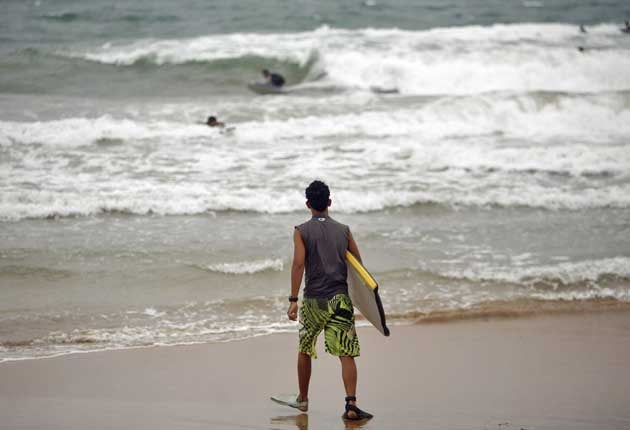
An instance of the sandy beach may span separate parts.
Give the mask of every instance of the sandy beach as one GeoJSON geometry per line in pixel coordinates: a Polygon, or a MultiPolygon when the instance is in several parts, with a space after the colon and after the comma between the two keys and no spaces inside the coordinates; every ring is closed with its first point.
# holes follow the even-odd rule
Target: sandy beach
{"type": "MultiPolygon", "coordinates": [[[[359,404],[376,415],[363,429],[617,429],[630,428],[628,357],[630,353],[630,313],[623,311],[561,316],[419,325],[393,327],[391,338],[384,338],[372,328],[361,329],[362,356],[359,360],[359,404]]],[[[337,360],[323,353],[315,360],[308,415],[269,402],[269,394],[295,392],[295,334],[280,334],[235,342],[89,353],[45,359],[8,362],[0,365],[0,415],[3,429],[192,429],[330,429],[346,427],[341,419],[343,395],[337,360]]]]}

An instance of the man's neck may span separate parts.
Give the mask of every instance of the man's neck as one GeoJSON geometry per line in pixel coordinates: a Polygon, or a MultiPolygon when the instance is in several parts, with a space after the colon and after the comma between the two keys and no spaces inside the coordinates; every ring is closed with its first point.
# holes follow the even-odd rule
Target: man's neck
{"type": "Polygon", "coordinates": [[[329,217],[328,211],[327,209],[323,211],[318,211],[311,209],[312,216],[315,217],[329,217]]]}

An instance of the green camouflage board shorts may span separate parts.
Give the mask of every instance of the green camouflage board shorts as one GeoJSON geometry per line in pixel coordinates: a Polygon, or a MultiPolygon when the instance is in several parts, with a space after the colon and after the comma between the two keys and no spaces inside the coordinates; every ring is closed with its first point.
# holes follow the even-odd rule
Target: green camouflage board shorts
{"type": "Polygon", "coordinates": [[[299,352],[307,354],[313,358],[317,358],[315,345],[318,336],[324,329],[325,351],[335,356],[347,356],[356,357],[360,355],[360,347],[355,328],[353,305],[348,295],[344,294],[338,294],[329,300],[317,298],[304,298],[300,309],[299,352]]]}

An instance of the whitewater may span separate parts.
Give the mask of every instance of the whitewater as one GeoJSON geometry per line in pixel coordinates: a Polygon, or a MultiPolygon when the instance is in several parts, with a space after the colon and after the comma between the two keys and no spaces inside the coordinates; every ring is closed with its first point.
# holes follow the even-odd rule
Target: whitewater
{"type": "MultiPolygon", "coordinates": [[[[338,209],[347,213],[418,204],[523,206],[555,209],[626,207],[630,204],[630,153],[625,143],[630,133],[630,74],[629,41],[613,24],[594,25],[585,36],[573,26],[558,24],[518,24],[433,29],[422,31],[376,29],[348,30],[323,27],[314,31],[290,34],[231,34],[167,40],[140,40],[129,44],[109,43],[99,47],[58,50],[48,54],[69,62],[79,58],[93,67],[136,68],[183,67],[186,73],[191,63],[204,65],[210,75],[233,68],[272,61],[295,66],[294,94],[280,99],[247,94],[244,79],[226,97],[224,84],[215,96],[208,84],[206,97],[168,100],[137,98],[66,107],[71,100],[53,98],[12,113],[13,120],[0,120],[0,146],[4,160],[1,218],[9,220],[115,212],[170,215],[239,210],[273,213],[294,211],[302,206],[295,185],[319,174],[342,186],[338,209]],[[220,133],[200,125],[208,114],[218,114],[236,129],[233,133],[220,133]],[[374,88],[396,90],[395,94],[379,94],[374,88]],[[273,207],[262,204],[273,197],[273,207]],[[576,47],[589,44],[584,53],[576,47]]],[[[14,96],[5,96],[3,106],[14,105],[14,96]]],[[[248,79],[255,79],[258,69],[250,67],[248,79]]]]}

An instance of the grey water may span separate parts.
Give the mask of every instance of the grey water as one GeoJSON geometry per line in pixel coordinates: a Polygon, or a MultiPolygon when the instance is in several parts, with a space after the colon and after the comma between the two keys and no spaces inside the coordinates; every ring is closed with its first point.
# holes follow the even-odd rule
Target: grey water
{"type": "Polygon", "coordinates": [[[124,347],[232,340],[296,329],[284,316],[289,284],[292,227],[307,218],[302,189],[317,177],[332,186],[332,216],[351,226],[368,266],[380,284],[384,305],[393,323],[407,323],[448,310],[456,320],[478,310],[518,315],[524,311],[581,310],[630,303],[630,37],[619,30],[630,11],[627,2],[498,1],[486,2],[374,2],[203,2],[5,1],[0,14],[0,361],[124,347]],[[284,96],[259,96],[246,89],[264,66],[284,73],[292,90],[284,96]],[[234,129],[220,132],[201,124],[208,115],[216,115],[234,129]]]}

